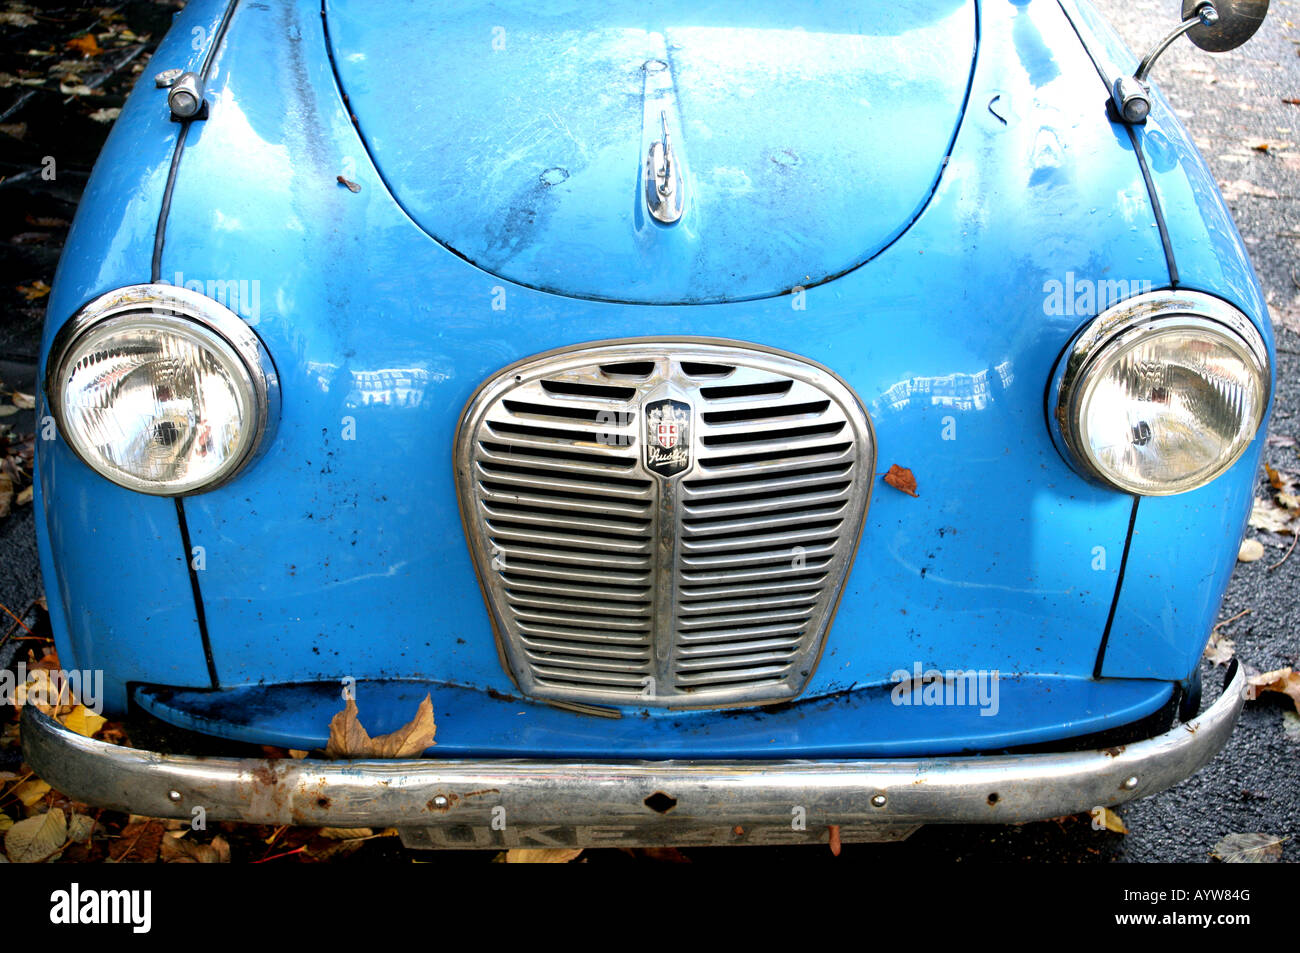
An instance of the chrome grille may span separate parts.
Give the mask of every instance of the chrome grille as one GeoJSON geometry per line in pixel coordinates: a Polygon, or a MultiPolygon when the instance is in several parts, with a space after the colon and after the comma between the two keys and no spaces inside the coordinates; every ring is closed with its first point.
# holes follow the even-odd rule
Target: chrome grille
{"type": "Polygon", "coordinates": [[[716,340],[601,343],[542,355],[503,370],[480,387],[462,417],[456,448],[457,484],[469,541],[504,660],[523,692],[542,698],[601,705],[696,707],[776,702],[797,696],[815,666],[855,550],[872,482],[874,451],[869,421],[853,392],[827,369],[790,355],[716,340]],[[646,413],[666,400],[690,406],[679,438],[690,462],[667,478],[647,465],[646,442],[662,441],[646,413]]]}

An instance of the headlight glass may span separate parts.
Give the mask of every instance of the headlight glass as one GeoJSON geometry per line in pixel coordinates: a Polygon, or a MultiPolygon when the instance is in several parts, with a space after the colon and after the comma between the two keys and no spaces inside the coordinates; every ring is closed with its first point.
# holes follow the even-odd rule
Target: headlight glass
{"type": "Polygon", "coordinates": [[[102,299],[87,307],[74,321],[60,352],[52,353],[47,389],[62,434],[79,457],[110,480],[137,491],[162,495],[180,495],[214,488],[245,464],[263,432],[266,418],[266,376],[255,349],[250,352],[253,334],[237,317],[209,298],[165,286],[148,301],[135,300],[142,289],[125,289],[104,308],[102,299]]]}
{"type": "Polygon", "coordinates": [[[1264,342],[1246,318],[1217,299],[1186,293],[1155,293],[1112,309],[1085,331],[1068,360],[1056,411],[1065,441],[1083,469],[1121,490],[1141,495],[1167,495],[1192,490],[1209,482],[1234,464],[1254,438],[1263,419],[1269,396],[1270,375],[1264,342]]]}

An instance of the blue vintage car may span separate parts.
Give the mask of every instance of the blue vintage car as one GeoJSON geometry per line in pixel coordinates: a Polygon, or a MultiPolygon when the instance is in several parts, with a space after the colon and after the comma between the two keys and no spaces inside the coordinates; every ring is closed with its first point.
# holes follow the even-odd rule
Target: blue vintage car
{"type": "Polygon", "coordinates": [[[1244,697],[1235,664],[1221,695],[1202,713],[1199,662],[1238,550],[1264,440],[1273,380],[1273,337],[1260,287],[1213,178],[1147,71],[1179,33],[1214,51],[1246,41],[1268,6],[1259,0],[1186,1],[1175,31],[1139,63],[1085,0],[916,0],[902,4],[468,2],[192,0],[115,126],[88,187],[48,304],[36,497],[40,556],[61,664],[101,687],[102,706],[227,740],[313,752],[306,757],[257,760],[145,751],[82,737],[28,705],[22,741],[35,771],[77,800],[154,816],[401,829],[410,845],[753,843],[902,838],[924,822],[1019,822],[1109,806],[1171,786],[1213,757],[1232,729],[1244,697]],[[351,699],[372,736],[402,727],[429,695],[438,733],[423,757],[327,760],[331,720],[351,699]]]}

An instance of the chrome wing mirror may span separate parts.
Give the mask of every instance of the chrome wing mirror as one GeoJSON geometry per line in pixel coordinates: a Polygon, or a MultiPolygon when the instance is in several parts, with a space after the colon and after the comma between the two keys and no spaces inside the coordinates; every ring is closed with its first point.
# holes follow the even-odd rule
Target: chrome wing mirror
{"type": "Polygon", "coordinates": [[[1209,52],[1225,52],[1241,46],[1253,36],[1263,22],[1269,6],[1269,0],[1182,0],[1182,23],[1153,46],[1141,60],[1133,76],[1121,76],[1114,81],[1111,101],[1117,116],[1128,124],[1144,123],[1150,111],[1150,94],[1147,78],[1154,63],[1178,37],[1186,34],[1196,46],[1209,52]]]}

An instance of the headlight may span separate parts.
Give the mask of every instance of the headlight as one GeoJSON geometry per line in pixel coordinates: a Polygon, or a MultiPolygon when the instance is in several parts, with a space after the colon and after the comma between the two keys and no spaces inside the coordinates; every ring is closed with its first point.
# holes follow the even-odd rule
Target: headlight
{"type": "Polygon", "coordinates": [[[115,483],[143,493],[176,496],[209,490],[229,479],[252,457],[267,428],[269,399],[275,382],[270,363],[255,334],[237,315],[203,294],[170,285],[141,285],[118,289],[91,302],[69,321],[56,339],[47,366],[46,392],[61,434],[81,460],[115,483]]]}
{"type": "Polygon", "coordinates": [[[1228,469],[1252,442],[1263,419],[1271,388],[1269,360],[1263,339],[1244,315],[1221,300],[1197,293],[1167,291],[1141,295],[1108,310],[1087,326],[1066,355],[1056,386],[1054,414],[1059,435],[1079,469],[1123,491],[1141,495],[1170,495],[1201,487],[1228,469]]]}

